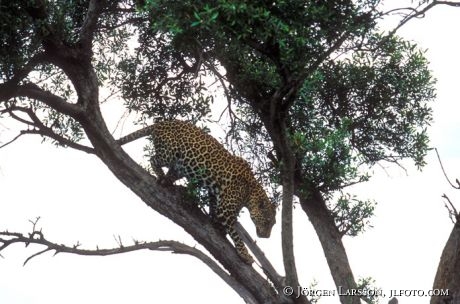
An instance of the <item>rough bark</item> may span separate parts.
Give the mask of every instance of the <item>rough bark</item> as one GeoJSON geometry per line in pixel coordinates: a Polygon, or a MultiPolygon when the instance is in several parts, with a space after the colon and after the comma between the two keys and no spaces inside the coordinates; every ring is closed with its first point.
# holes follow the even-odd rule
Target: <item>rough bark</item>
{"type": "MultiPolygon", "coordinates": [[[[302,189],[302,185],[305,185],[304,178],[297,175],[295,170],[297,165],[290,144],[288,136],[288,130],[285,124],[286,106],[282,101],[284,96],[280,93],[278,97],[274,96],[269,104],[260,102],[254,104],[255,109],[263,103],[265,107],[258,110],[259,114],[272,140],[279,159],[285,169],[281,170],[283,187],[283,201],[282,226],[285,230],[283,244],[283,259],[285,267],[287,285],[294,286],[299,286],[296,270],[292,243],[293,235],[289,228],[292,224],[292,210],[284,209],[288,204],[288,197],[291,197],[290,206],[292,208],[292,199],[294,194],[299,197],[301,205],[317,233],[333,279],[338,290],[343,291],[344,295],[340,295],[340,301],[344,304],[360,304],[359,297],[346,295],[348,290],[356,290],[357,286],[342,241],[342,237],[327,206],[320,193],[312,191],[312,189],[302,189]],[[309,191],[315,194],[312,196],[304,196],[309,191]]],[[[297,301],[309,301],[303,297],[299,297],[297,301]]]]}
{"type": "MultiPolygon", "coordinates": [[[[296,292],[301,285],[299,283],[295,259],[293,237],[293,203],[295,184],[294,185],[295,168],[296,164],[294,154],[291,147],[291,143],[288,136],[288,130],[286,124],[286,111],[281,111],[282,101],[282,96],[275,93],[268,106],[269,109],[261,112],[262,119],[271,138],[281,163],[281,180],[283,189],[282,200],[281,229],[283,260],[286,276],[285,282],[287,286],[293,287],[296,292]]],[[[299,294],[295,292],[293,296],[295,303],[304,304],[309,304],[310,302],[306,296],[299,294]]]]}
{"type": "Polygon", "coordinates": [[[352,270],[351,269],[346,252],[342,242],[342,236],[336,226],[334,220],[323,199],[320,193],[315,193],[307,197],[300,191],[295,191],[299,197],[302,208],[310,220],[317,234],[321,244],[333,279],[338,290],[340,289],[345,295],[340,295],[340,301],[344,304],[360,304],[360,297],[350,296],[346,295],[348,290],[352,290],[357,288],[352,270]]]}
{"type": "Polygon", "coordinates": [[[450,291],[448,295],[431,296],[430,304],[451,304],[460,303],[460,223],[458,220],[454,226],[444,248],[442,253],[433,285],[433,290],[441,289],[450,291]]]}
{"type": "MultiPolygon", "coordinates": [[[[294,288],[300,285],[298,278],[297,270],[295,260],[293,236],[293,208],[294,186],[294,180],[295,160],[291,149],[290,148],[290,142],[287,140],[286,135],[282,136],[284,157],[281,171],[282,177],[283,194],[282,201],[282,218],[281,222],[282,234],[282,242],[283,260],[286,273],[286,285],[294,288]]],[[[297,304],[298,303],[311,303],[306,297],[299,294],[295,294],[297,304]]]]}

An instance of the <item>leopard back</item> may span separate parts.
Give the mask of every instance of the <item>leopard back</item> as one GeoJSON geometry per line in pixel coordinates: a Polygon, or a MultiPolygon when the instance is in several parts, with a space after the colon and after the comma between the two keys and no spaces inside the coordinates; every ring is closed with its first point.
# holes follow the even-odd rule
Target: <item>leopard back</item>
{"type": "MultiPolygon", "coordinates": [[[[269,237],[272,228],[275,223],[276,207],[270,201],[262,186],[256,179],[248,163],[242,158],[231,154],[212,136],[190,123],[176,120],[158,122],[145,129],[149,131],[155,148],[155,152],[151,159],[155,171],[158,175],[162,175],[161,167],[166,167],[176,172],[181,177],[185,177],[190,181],[208,189],[216,197],[217,205],[216,215],[233,240],[238,252],[246,262],[253,261],[243,243],[234,229],[234,225],[239,212],[243,207],[248,207],[259,237],[269,237]]],[[[137,138],[143,135],[145,131],[141,131],[132,135],[137,138]]],[[[129,141],[128,137],[124,137],[119,142],[129,141]]]]}

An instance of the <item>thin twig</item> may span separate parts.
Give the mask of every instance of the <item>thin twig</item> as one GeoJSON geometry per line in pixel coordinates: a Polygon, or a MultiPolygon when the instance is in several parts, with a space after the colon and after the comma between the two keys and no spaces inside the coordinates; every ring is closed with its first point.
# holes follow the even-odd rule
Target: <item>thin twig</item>
{"type": "Polygon", "coordinates": [[[25,134],[21,131],[19,134],[9,141],[4,144],[0,146],[0,149],[5,147],[6,146],[7,146],[15,141],[20,137],[25,134]]]}
{"type": "Polygon", "coordinates": [[[53,250],[49,248],[47,248],[34,254],[30,256],[24,261],[23,266],[25,266],[31,259],[40,255],[44,253],[53,250]]]}
{"type": "MultiPolygon", "coordinates": [[[[39,215],[38,217],[37,217],[33,220],[29,220],[29,221],[32,225],[32,231],[35,232],[38,230],[36,228],[38,223],[41,218],[39,215]]],[[[39,231],[41,232],[41,228],[39,231]]]]}
{"type": "Polygon", "coordinates": [[[113,135],[120,127],[120,132],[123,132],[126,121],[130,114],[130,110],[127,109],[121,116],[118,120],[116,125],[114,129],[111,133],[113,135]]]}
{"type": "Polygon", "coordinates": [[[442,195],[442,197],[449,203],[449,207],[446,202],[445,204],[444,204],[449,213],[449,217],[454,224],[460,221],[460,215],[455,207],[448,196],[445,194],[442,195]]]}
{"type": "Polygon", "coordinates": [[[437,148],[434,148],[435,151],[441,168],[444,175],[449,184],[455,189],[460,189],[460,183],[458,179],[456,179],[457,186],[456,186],[452,183],[448,177],[446,172],[445,170],[439,154],[437,148]]]}

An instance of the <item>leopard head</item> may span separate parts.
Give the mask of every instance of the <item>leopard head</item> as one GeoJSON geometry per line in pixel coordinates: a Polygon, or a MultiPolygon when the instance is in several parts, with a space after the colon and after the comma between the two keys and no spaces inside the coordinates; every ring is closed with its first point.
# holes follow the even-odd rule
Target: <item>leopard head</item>
{"type": "Polygon", "coordinates": [[[250,197],[249,207],[250,211],[251,218],[255,225],[258,237],[265,238],[269,238],[271,233],[272,228],[276,221],[276,205],[270,201],[262,187],[258,185],[255,190],[250,197]]]}

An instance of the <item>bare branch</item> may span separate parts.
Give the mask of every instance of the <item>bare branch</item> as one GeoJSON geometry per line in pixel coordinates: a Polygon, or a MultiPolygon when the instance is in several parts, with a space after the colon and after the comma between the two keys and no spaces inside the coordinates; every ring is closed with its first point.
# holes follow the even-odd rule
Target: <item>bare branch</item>
{"type": "MultiPolygon", "coordinates": [[[[41,218],[39,215],[38,217],[37,217],[33,220],[29,220],[29,221],[32,225],[32,230],[33,232],[37,232],[37,229],[36,228],[38,223],[41,218]]],[[[39,231],[41,234],[41,229],[39,231]]]]}
{"type": "Polygon", "coordinates": [[[400,161],[404,158],[400,156],[391,155],[387,156],[382,160],[384,161],[395,164],[401,169],[404,171],[406,176],[410,175],[408,173],[408,172],[407,168],[403,167],[405,166],[400,163],[400,161]]]}
{"type": "Polygon", "coordinates": [[[445,170],[439,154],[437,148],[434,148],[435,151],[441,168],[444,175],[449,184],[455,189],[460,189],[460,183],[458,179],[456,179],[457,186],[456,186],[452,183],[448,177],[446,172],[445,170]]]}
{"type": "Polygon", "coordinates": [[[390,30],[389,36],[390,36],[394,35],[397,31],[409,21],[412,19],[417,18],[423,18],[426,12],[432,8],[437,5],[436,0],[428,5],[423,9],[419,11],[416,9],[411,9],[412,13],[411,13],[404,17],[396,27],[391,31],[390,30]]]}
{"type": "Polygon", "coordinates": [[[0,145],[0,149],[5,147],[12,143],[18,139],[23,135],[24,135],[24,133],[22,130],[19,134],[9,141],[4,144],[0,145]]]}
{"type": "Polygon", "coordinates": [[[449,213],[449,217],[454,224],[455,224],[460,221],[460,215],[454,205],[451,201],[449,197],[445,194],[442,195],[442,197],[448,202],[444,204],[449,213]],[[448,203],[449,205],[446,204],[448,203]]]}
{"type": "Polygon", "coordinates": [[[26,245],[33,244],[45,246],[45,249],[37,252],[27,258],[23,265],[25,265],[32,259],[50,251],[55,251],[55,255],[59,253],[67,253],[88,256],[103,256],[112,255],[130,252],[147,249],[154,251],[167,251],[177,254],[186,254],[195,257],[204,263],[239,294],[244,296],[245,300],[251,303],[258,303],[256,299],[246,290],[247,289],[225,271],[218,263],[203,252],[195,247],[190,246],[173,240],[164,240],[153,242],[144,242],[134,241],[134,245],[126,246],[122,245],[120,236],[114,237],[118,244],[117,248],[89,250],[90,249],[79,249],[80,243],[70,246],[55,243],[47,240],[41,230],[37,230],[37,223],[40,218],[34,220],[30,220],[33,226],[32,232],[27,235],[21,233],[4,231],[0,233],[0,253],[11,244],[21,243],[26,245]]]}
{"type": "Polygon", "coordinates": [[[41,88],[35,84],[29,83],[22,85],[16,85],[12,80],[7,82],[0,85],[0,102],[9,100],[16,97],[27,97],[41,102],[57,111],[75,118],[79,116],[84,112],[80,106],[66,102],[66,100],[52,93],[41,88]]]}
{"type": "Polygon", "coordinates": [[[114,239],[120,248],[123,248],[123,242],[122,244],[121,236],[119,235],[117,236],[113,235],[114,239]]]}
{"type": "Polygon", "coordinates": [[[58,142],[59,144],[60,145],[64,147],[68,147],[85,152],[89,154],[95,154],[95,152],[93,148],[83,145],[76,143],[73,141],[57,134],[49,128],[45,128],[47,129],[41,129],[25,130],[21,131],[21,133],[28,134],[35,134],[48,137],[58,142]]]}
{"type": "Polygon", "coordinates": [[[226,96],[227,102],[227,107],[222,111],[217,120],[219,122],[221,119],[226,110],[228,109],[229,115],[229,117],[231,121],[231,125],[235,124],[234,123],[234,116],[236,116],[231,107],[231,97],[230,92],[226,83],[227,79],[226,81],[225,75],[224,77],[213,64],[209,63],[210,64],[204,63],[205,66],[212,71],[215,76],[217,77],[217,81],[219,81],[224,91],[224,95],[226,96]]]}
{"type": "Polygon", "coordinates": [[[434,7],[438,5],[446,5],[456,7],[460,7],[460,3],[458,2],[446,1],[440,1],[434,0],[434,1],[426,6],[422,9],[419,8],[423,5],[420,5],[416,8],[409,8],[411,7],[404,8],[394,9],[384,13],[381,16],[387,15],[394,12],[404,10],[408,10],[411,12],[407,14],[406,14],[402,20],[399,23],[393,30],[389,32],[388,36],[392,36],[393,35],[403,26],[408,22],[413,19],[416,18],[421,18],[425,17],[426,12],[427,12],[434,7]]]}
{"type": "Polygon", "coordinates": [[[24,261],[23,266],[25,266],[31,259],[40,255],[44,253],[53,250],[49,248],[47,248],[34,254],[30,256],[24,261]]]}
{"type": "Polygon", "coordinates": [[[2,111],[2,113],[7,111],[11,118],[28,126],[32,126],[35,127],[35,126],[34,122],[29,121],[21,117],[20,117],[15,113],[13,112],[15,111],[11,109],[13,108],[9,108],[4,111],[2,111]]]}
{"type": "Polygon", "coordinates": [[[417,9],[412,7],[401,7],[393,9],[392,9],[388,11],[381,13],[380,16],[384,16],[392,14],[401,15],[406,16],[407,14],[408,13],[404,14],[403,11],[410,11],[413,13],[417,13],[417,9]]]}
{"type": "Polygon", "coordinates": [[[116,125],[113,131],[111,132],[112,136],[113,136],[116,131],[120,128],[120,132],[123,132],[126,121],[130,114],[130,111],[128,110],[126,110],[121,116],[118,120],[116,125]]]}
{"type": "Polygon", "coordinates": [[[435,0],[436,4],[446,5],[456,7],[460,7],[460,2],[444,1],[436,1],[435,0]]]}

